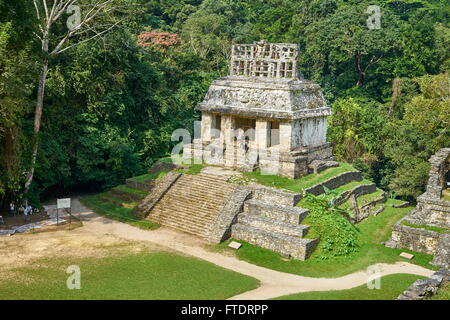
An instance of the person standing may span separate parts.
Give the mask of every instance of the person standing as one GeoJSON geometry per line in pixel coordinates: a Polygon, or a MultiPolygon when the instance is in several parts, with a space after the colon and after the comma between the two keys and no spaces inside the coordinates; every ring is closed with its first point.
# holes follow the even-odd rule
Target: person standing
{"type": "Polygon", "coordinates": [[[9,205],[9,215],[14,216],[15,214],[15,203],[13,202],[12,201],[9,205]]]}
{"type": "Polygon", "coordinates": [[[29,207],[26,207],[24,210],[24,221],[25,223],[29,221],[29,207]]]}

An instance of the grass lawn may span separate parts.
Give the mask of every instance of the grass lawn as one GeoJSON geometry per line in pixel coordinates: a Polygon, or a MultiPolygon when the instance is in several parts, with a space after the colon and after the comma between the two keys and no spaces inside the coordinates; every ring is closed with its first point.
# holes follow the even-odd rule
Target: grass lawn
{"type": "Polygon", "coordinates": [[[430,226],[426,225],[418,225],[410,223],[406,221],[402,221],[401,224],[402,225],[410,227],[415,228],[423,229],[440,233],[450,233],[450,229],[446,228],[430,226]]]}
{"type": "Polygon", "coordinates": [[[137,195],[142,197],[142,198],[148,195],[148,193],[144,191],[128,187],[129,186],[124,185],[120,185],[112,189],[116,189],[123,192],[132,194],[137,195]]]}
{"type": "Polygon", "coordinates": [[[298,193],[302,193],[304,189],[311,187],[326,180],[345,172],[354,171],[356,170],[349,164],[345,163],[340,163],[340,166],[335,168],[330,168],[318,174],[311,174],[303,177],[299,179],[291,179],[274,175],[262,175],[259,171],[251,172],[247,172],[243,173],[245,177],[250,179],[254,179],[260,184],[272,187],[285,189],[291,191],[298,193]]]}
{"type": "MultiPolygon", "coordinates": [[[[318,259],[319,250],[316,250],[311,257],[305,261],[301,261],[293,259],[287,261],[278,253],[265,249],[240,241],[243,245],[239,250],[235,252],[238,258],[257,265],[284,272],[313,277],[340,277],[366,268],[371,265],[378,263],[394,263],[398,261],[405,261],[417,264],[430,269],[438,269],[428,264],[432,259],[432,255],[423,254],[401,249],[395,249],[387,248],[379,243],[389,240],[392,225],[412,210],[412,208],[398,208],[388,207],[376,217],[372,216],[357,225],[359,229],[359,251],[348,255],[326,260],[318,259]],[[399,257],[400,252],[406,252],[413,253],[415,257],[412,261],[399,257]]],[[[213,247],[214,250],[234,252],[232,249],[227,248],[228,241],[219,245],[213,247]]]]}
{"type": "MultiPolygon", "coordinates": [[[[111,219],[129,224],[138,227],[142,229],[152,230],[158,229],[159,225],[153,222],[143,219],[141,219],[133,215],[133,209],[136,203],[123,206],[107,202],[101,197],[106,195],[104,194],[98,194],[98,195],[83,197],[80,200],[83,204],[97,213],[111,219]]],[[[106,194],[107,197],[112,197],[114,196],[106,194]]],[[[118,202],[121,199],[116,198],[118,202]]]]}
{"type": "Polygon", "coordinates": [[[424,279],[424,277],[406,274],[398,274],[386,276],[381,278],[381,285],[379,290],[375,289],[372,290],[365,284],[361,286],[346,290],[327,291],[317,292],[307,292],[290,295],[278,298],[275,300],[392,300],[396,298],[414,282],[419,279],[424,279]]]}
{"type": "Polygon", "coordinates": [[[154,173],[150,174],[150,173],[135,177],[131,178],[130,179],[130,180],[138,182],[147,182],[161,178],[165,176],[169,171],[168,170],[164,170],[154,173]]]}
{"type": "Polygon", "coordinates": [[[184,300],[188,299],[199,300],[222,300],[255,288],[259,286],[258,280],[218,267],[208,262],[163,252],[148,252],[131,255],[101,258],[79,259],[74,258],[58,259],[46,259],[32,266],[12,270],[17,274],[13,279],[2,280],[0,295],[0,299],[37,299],[42,300],[65,299],[105,299],[109,300],[120,299],[147,299],[160,300],[171,299],[184,300]],[[68,290],[66,286],[68,275],[65,269],[71,265],[76,265],[80,267],[81,275],[81,290],[68,290]]]}

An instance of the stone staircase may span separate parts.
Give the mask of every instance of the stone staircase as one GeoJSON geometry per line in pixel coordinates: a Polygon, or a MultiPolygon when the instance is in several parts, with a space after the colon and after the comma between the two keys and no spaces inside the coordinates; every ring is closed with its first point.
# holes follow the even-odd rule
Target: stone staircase
{"type": "Polygon", "coordinates": [[[176,181],[153,207],[147,218],[164,226],[171,227],[178,230],[204,238],[207,238],[211,232],[214,222],[225,204],[238,186],[226,182],[229,177],[202,173],[195,175],[181,175],[176,181]]]}
{"type": "Polygon", "coordinates": [[[246,201],[244,205],[244,211],[237,216],[237,223],[232,226],[232,237],[236,239],[245,241],[267,249],[272,250],[291,257],[302,260],[307,259],[314,250],[318,243],[318,239],[304,239],[307,234],[309,227],[301,224],[302,220],[308,216],[308,210],[294,206],[298,201],[299,197],[298,194],[293,194],[274,189],[262,187],[256,187],[252,194],[252,199],[246,201]]]}

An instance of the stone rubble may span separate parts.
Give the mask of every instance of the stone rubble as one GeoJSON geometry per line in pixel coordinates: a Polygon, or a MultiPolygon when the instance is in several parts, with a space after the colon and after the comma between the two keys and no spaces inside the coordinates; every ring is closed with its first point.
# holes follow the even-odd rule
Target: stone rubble
{"type": "Polygon", "coordinates": [[[441,287],[450,280],[450,271],[447,269],[441,269],[428,278],[423,280],[418,280],[412,284],[409,288],[398,297],[397,296],[396,300],[421,300],[425,298],[433,296],[439,289],[441,287]]]}

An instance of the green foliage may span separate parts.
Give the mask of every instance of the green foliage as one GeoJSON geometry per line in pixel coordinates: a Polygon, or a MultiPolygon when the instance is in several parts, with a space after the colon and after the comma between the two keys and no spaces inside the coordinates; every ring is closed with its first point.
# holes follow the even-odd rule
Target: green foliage
{"type": "MultiPolygon", "coordinates": [[[[258,40],[298,43],[301,49],[299,69],[306,77],[320,83],[334,112],[328,137],[335,145],[335,153],[340,160],[353,163],[380,186],[404,198],[413,198],[423,191],[426,180],[428,158],[441,147],[449,146],[448,100],[449,42],[449,8],[445,1],[433,0],[394,1],[384,0],[377,3],[382,9],[382,30],[371,30],[366,27],[368,1],[312,0],[244,0],[240,1],[216,0],[140,0],[110,19],[123,19],[123,25],[103,37],[80,45],[51,60],[34,185],[29,196],[38,199],[41,191],[57,189],[68,190],[79,185],[106,188],[122,183],[128,177],[143,174],[155,160],[169,153],[174,144],[171,140],[172,131],[181,127],[191,131],[200,114],[193,109],[203,98],[212,80],[227,74],[230,46],[234,43],[251,43],[258,40]],[[178,34],[182,40],[179,45],[163,50],[138,47],[135,39],[141,32],[155,30],[178,34]]],[[[24,179],[23,172],[29,169],[33,115],[40,49],[33,35],[36,27],[32,0],[0,1],[0,199],[20,198],[24,179]]],[[[271,182],[278,186],[291,186],[294,192],[299,186],[290,181],[271,182]]],[[[57,25],[57,34],[61,34],[66,26],[57,25]]]]}
{"type": "MultiPolygon", "coordinates": [[[[300,261],[296,259],[291,259],[287,261],[279,254],[273,251],[265,249],[240,241],[243,245],[237,252],[227,247],[229,240],[213,248],[216,250],[224,250],[248,262],[267,268],[283,272],[312,277],[327,278],[333,278],[342,276],[365,269],[369,266],[378,263],[395,263],[399,261],[405,261],[398,255],[404,251],[414,254],[415,258],[409,262],[434,270],[439,268],[429,265],[434,256],[421,253],[413,252],[403,249],[394,249],[388,248],[381,244],[390,238],[392,231],[392,226],[400,219],[409,213],[414,208],[399,208],[387,207],[384,211],[377,216],[371,216],[358,224],[359,232],[359,249],[347,255],[334,257],[331,259],[322,259],[319,257],[321,253],[316,250],[310,258],[304,261],[300,261]]],[[[399,204],[399,200],[388,200],[388,204],[399,204]]]]}
{"type": "Polygon", "coordinates": [[[307,218],[304,223],[311,226],[311,233],[307,237],[320,239],[318,255],[319,259],[329,259],[338,256],[344,256],[354,252],[358,251],[358,229],[354,226],[344,217],[347,213],[333,207],[332,202],[321,196],[316,197],[310,194],[306,194],[305,201],[302,201],[302,206],[310,210],[307,218]]]}

